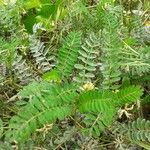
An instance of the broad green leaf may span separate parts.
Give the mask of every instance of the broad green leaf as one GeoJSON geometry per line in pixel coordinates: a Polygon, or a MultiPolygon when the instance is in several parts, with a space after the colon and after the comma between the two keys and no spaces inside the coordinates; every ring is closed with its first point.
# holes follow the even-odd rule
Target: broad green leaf
{"type": "Polygon", "coordinates": [[[30,10],[28,9],[36,8],[41,6],[41,2],[38,0],[28,0],[27,3],[26,1],[24,5],[25,9],[30,10]]]}
{"type": "Polygon", "coordinates": [[[35,13],[34,15],[32,11],[29,11],[27,17],[26,15],[24,19],[23,17],[23,22],[27,31],[30,33],[32,33],[33,29],[33,26],[36,22],[36,15],[35,13]]]}
{"type": "Polygon", "coordinates": [[[55,70],[54,70],[44,73],[45,74],[41,77],[45,80],[48,81],[52,81],[61,82],[61,79],[59,73],[55,70]]]}
{"type": "Polygon", "coordinates": [[[53,5],[46,3],[48,4],[41,5],[41,7],[38,12],[38,15],[44,17],[42,18],[47,18],[48,19],[51,15],[52,17],[53,12],[54,14],[55,9],[55,5],[53,5]]]}

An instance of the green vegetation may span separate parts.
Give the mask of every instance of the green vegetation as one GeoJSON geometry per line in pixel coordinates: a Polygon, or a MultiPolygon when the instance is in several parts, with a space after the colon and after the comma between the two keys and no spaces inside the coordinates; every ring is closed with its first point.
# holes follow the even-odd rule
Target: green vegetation
{"type": "Polygon", "coordinates": [[[130,150],[135,149],[140,150],[145,149],[150,150],[150,145],[150,67],[150,1],[127,0],[56,0],[16,0],[12,1],[0,0],[0,101],[0,150],[61,150],[130,150]]]}

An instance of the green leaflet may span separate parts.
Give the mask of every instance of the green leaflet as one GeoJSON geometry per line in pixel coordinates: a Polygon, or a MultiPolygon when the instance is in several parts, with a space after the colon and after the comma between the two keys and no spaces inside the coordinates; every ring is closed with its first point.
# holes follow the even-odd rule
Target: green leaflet
{"type": "Polygon", "coordinates": [[[90,91],[85,93],[84,93],[79,96],[78,105],[79,109],[81,113],[88,113],[84,115],[86,116],[85,117],[83,122],[87,125],[87,126],[85,130],[89,129],[88,130],[89,134],[95,136],[93,137],[97,137],[100,136],[101,132],[110,125],[111,125],[114,116],[116,112],[116,110],[113,104],[111,103],[112,101],[110,94],[112,94],[107,91],[90,91]]]}
{"type": "Polygon", "coordinates": [[[121,86],[117,83],[119,82],[121,78],[121,72],[120,68],[121,64],[120,54],[122,50],[122,47],[120,39],[118,33],[121,26],[120,22],[119,17],[121,14],[122,10],[120,11],[114,12],[117,10],[117,6],[115,7],[108,6],[107,11],[106,10],[102,12],[102,18],[106,18],[104,19],[102,19],[103,30],[102,31],[102,45],[101,47],[102,51],[102,55],[101,59],[102,63],[101,70],[103,77],[102,87],[105,89],[110,89],[115,90],[113,89],[117,89],[121,86]]]}
{"type": "Polygon", "coordinates": [[[52,71],[47,72],[43,74],[42,78],[47,81],[61,82],[61,80],[60,76],[56,70],[52,70],[52,71]]]}
{"type": "Polygon", "coordinates": [[[139,100],[143,93],[143,88],[142,90],[140,86],[130,86],[122,89],[117,93],[116,94],[116,100],[114,101],[115,105],[120,106],[124,105],[125,103],[129,103],[129,104],[138,100],[139,100]]]}
{"type": "Polygon", "coordinates": [[[85,112],[89,111],[94,112],[107,112],[111,109],[115,109],[113,107],[113,105],[111,105],[111,97],[109,92],[105,91],[88,91],[90,92],[86,92],[80,95],[79,98],[78,103],[79,109],[82,113],[85,112]]]}
{"type": "Polygon", "coordinates": [[[63,44],[62,49],[61,47],[58,53],[58,64],[56,68],[56,70],[58,70],[61,75],[62,79],[69,77],[70,73],[71,74],[74,67],[75,62],[76,63],[78,55],[78,52],[80,47],[81,33],[79,32],[71,32],[66,38],[63,44]]]}

